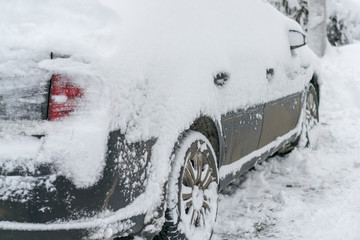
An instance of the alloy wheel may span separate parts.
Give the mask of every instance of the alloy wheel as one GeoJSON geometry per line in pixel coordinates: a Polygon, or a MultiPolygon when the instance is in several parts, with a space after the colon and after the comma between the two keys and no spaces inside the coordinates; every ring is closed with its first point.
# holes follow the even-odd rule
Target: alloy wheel
{"type": "Polygon", "coordinates": [[[185,228],[190,230],[191,232],[211,227],[215,221],[217,206],[217,183],[215,171],[212,168],[208,158],[204,152],[197,151],[194,153],[190,153],[189,157],[186,161],[182,176],[182,180],[180,198],[181,217],[185,228]]]}

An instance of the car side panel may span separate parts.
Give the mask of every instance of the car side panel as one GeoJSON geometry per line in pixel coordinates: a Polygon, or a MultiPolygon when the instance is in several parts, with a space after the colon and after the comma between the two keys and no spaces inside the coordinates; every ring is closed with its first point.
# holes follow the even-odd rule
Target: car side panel
{"type": "Polygon", "coordinates": [[[221,165],[225,165],[230,164],[238,160],[247,155],[253,151],[257,149],[259,140],[261,135],[262,121],[263,117],[263,105],[257,105],[259,106],[252,107],[248,109],[235,112],[228,113],[222,117],[222,125],[224,137],[225,149],[226,154],[221,165]]]}
{"type": "Polygon", "coordinates": [[[301,93],[296,93],[272,102],[266,103],[264,107],[264,118],[261,136],[258,148],[261,148],[273,141],[278,137],[283,135],[287,133],[291,130],[295,128],[298,122],[301,110],[301,93]]]}

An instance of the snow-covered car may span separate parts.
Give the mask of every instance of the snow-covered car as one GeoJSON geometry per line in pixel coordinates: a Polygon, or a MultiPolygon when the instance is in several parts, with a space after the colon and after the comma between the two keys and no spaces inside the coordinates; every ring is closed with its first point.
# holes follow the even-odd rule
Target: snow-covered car
{"type": "Polygon", "coordinates": [[[306,45],[305,36],[298,24],[282,15],[263,0],[198,0],[194,1],[142,0],[120,1],[107,0],[95,1],[70,0],[54,1],[21,0],[17,1],[0,1],[0,114],[0,239],[107,239],[137,236],[149,239],[209,239],[216,218],[218,193],[238,176],[273,154],[287,152],[299,142],[309,143],[309,129],[318,121],[319,87],[316,57],[306,45]]]}

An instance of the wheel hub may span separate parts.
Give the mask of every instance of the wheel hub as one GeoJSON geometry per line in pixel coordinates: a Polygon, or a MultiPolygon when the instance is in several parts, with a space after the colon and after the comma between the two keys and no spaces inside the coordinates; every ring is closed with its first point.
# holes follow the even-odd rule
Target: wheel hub
{"type": "Polygon", "coordinates": [[[194,210],[199,211],[202,209],[204,200],[204,194],[203,190],[198,187],[199,186],[194,186],[194,188],[192,194],[193,204],[194,210]]]}

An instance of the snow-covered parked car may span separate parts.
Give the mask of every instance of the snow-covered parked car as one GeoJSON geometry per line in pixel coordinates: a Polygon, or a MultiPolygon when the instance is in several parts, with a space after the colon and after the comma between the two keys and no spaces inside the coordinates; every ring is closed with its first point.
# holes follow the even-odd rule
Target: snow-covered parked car
{"type": "Polygon", "coordinates": [[[209,239],[216,217],[218,192],[238,176],[275,153],[288,151],[300,141],[309,142],[308,131],[318,120],[319,88],[316,59],[305,43],[305,36],[298,24],[282,15],[263,0],[198,0],[194,1],[142,0],[117,1],[113,0],[55,0],[0,1],[0,239],[110,239],[117,237],[139,236],[149,239],[209,239]]]}

